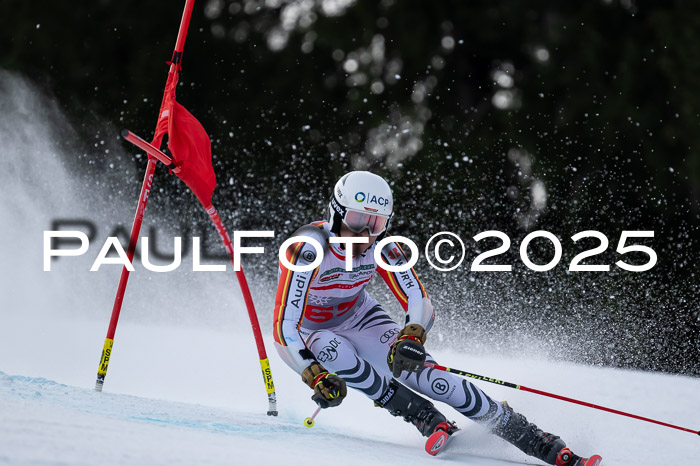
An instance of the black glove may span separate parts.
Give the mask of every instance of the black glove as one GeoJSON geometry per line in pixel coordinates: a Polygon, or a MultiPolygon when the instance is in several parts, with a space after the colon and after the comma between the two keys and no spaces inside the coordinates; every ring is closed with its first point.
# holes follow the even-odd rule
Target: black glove
{"type": "Polygon", "coordinates": [[[334,374],[330,374],[320,363],[314,362],[305,369],[302,373],[302,380],[315,391],[311,398],[316,404],[322,408],[334,407],[340,405],[347,394],[347,389],[345,381],[334,374]]]}
{"type": "Polygon", "coordinates": [[[422,369],[426,358],[426,354],[423,344],[426,338],[426,333],[422,326],[415,324],[408,324],[400,333],[396,341],[392,346],[387,357],[387,363],[394,377],[399,377],[404,370],[411,372],[417,372],[422,369]]]}

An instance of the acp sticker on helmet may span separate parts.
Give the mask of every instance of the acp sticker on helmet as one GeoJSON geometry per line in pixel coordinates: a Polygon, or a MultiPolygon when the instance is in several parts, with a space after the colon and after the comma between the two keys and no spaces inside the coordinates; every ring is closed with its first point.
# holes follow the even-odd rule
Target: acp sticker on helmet
{"type": "Polygon", "coordinates": [[[381,206],[385,206],[389,204],[389,199],[382,197],[378,197],[369,193],[357,192],[355,195],[356,202],[361,203],[366,202],[369,204],[376,204],[381,206]]]}

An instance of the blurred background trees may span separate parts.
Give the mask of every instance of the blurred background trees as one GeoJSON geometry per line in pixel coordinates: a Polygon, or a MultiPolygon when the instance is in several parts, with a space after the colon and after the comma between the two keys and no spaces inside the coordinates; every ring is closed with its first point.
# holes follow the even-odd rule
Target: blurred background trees
{"type": "MultiPolygon", "coordinates": [[[[470,273],[466,264],[457,272],[439,274],[421,263],[424,277],[444,319],[442,330],[448,338],[503,346],[503,330],[566,343],[552,352],[586,361],[700,374],[698,260],[700,256],[700,48],[700,3],[687,1],[601,0],[580,3],[537,0],[481,1],[355,0],[201,0],[196,3],[185,51],[178,98],[201,121],[211,137],[219,185],[214,198],[235,229],[275,229],[278,244],[301,224],[324,216],[328,193],[338,176],[351,169],[369,169],[391,179],[398,209],[393,231],[424,241],[442,229],[457,232],[468,245],[468,260],[499,242],[473,243],[471,236],[492,228],[506,232],[514,243],[509,252],[490,262],[515,264],[513,273],[470,273]],[[569,241],[572,234],[589,229],[603,231],[611,241],[607,252],[588,262],[612,264],[620,258],[614,251],[622,230],[655,230],[655,239],[641,242],[655,248],[660,261],[651,272],[634,274],[612,267],[610,273],[569,273],[565,270],[573,256],[597,243],[569,241]],[[564,256],[556,271],[537,274],[521,266],[517,245],[529,231],[548,229],[562,240],[564,256]]],[[[22,72],[57,98],[98,170],[107,164],[100,141],[115,141],[120,127],[127,127],[148,138],[152,131],[184,1],[141,2],[108,0],[63,2],[2,0],[0,68],[22,72]]],[[[195,205],[172,176],[162,182],[174,205],[195,205]]],[[[553,252],[545,240],[532,245],[532,257],[546,263],[553,252]]],[[[274,279],[276,264],[259,265],[261,276],[274,279]]],[[[146,161],[134,155],[136,185],[146,161]]],[[[625,260],[644,264],[646,256],[629,254],[625,260]]]]}

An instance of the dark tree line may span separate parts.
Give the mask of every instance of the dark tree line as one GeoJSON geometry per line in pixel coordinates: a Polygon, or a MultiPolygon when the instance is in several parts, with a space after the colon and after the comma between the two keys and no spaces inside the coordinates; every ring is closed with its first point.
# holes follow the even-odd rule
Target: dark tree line
{"type": "MultiPolygon", "coordinates": [[[[370,169],[391,178],[397,200],[395,230],[422,240],[445,228],[468,238],[488,228],[506,231],[516,245],[531,230],[542,229],[557,233],[565,247],[562,265],[594,242],[576,245],[568,239],[580,230],[601,230],[612,244],[599,261],[612,264],[619,259],[614,250],[622,230],[655,230],[655,239],[644,242],[655,249],[660,259],[653,272],[637,275],[614,270],[608,274],[579,276],[560,267],[556,278],[521,270],[495,280],[490,276],[447,275],[449,286],[434,292],[451,317],[488,324],[497,316],[500,327],[524,319],[546,336],[561,336],[561,327],[585,331],[600,325],[588,361],[700,374],[698,362],[698,278],[700,194],[700,49],[700,9],[697,2],[626,0],[574,2],[512,0],[507,2],[390,0],[324,1],[209,0],[196,3],[184,56],[178,100],[200,119],[212,138],[219,185],[214,197],[238,228],[267,228],[289,233],[306,220],[323,216],[327,193],[337,177],[350,168],[370,169]],[[604,348],[598,343],[616,338],[619,344],[604,348]],[[462,310],[465,298],[472,310],[462,310]]],[[[124,126],[150,136],[184,2],[115,1],[29,2],[2,0],[0,67],[21,72],[55,95],[88,148],[106,122],[116,130],[124,126]]],[[[552,249],[540,244],[531,253],[546,262],[552,249]]],[[[173,200],[186,195],[173,179],[167,186],[173,200]]],[[[515,245],[501,261],[515,264],[519,259],[515,245]]],[[[446,284],[440,274],[427,273],[427,280],[446,284]]],[[[643,263],[646,257],[630,255],[628,260],[643,263]]]]}

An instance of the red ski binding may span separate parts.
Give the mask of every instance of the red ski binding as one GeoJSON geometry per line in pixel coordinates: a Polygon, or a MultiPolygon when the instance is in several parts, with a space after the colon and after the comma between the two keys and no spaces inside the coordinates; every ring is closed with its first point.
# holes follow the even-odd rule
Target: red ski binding
{"type": "Polygon", "coordinates": [[[455,425],[447,422],[439,423],[433,432],[426,441],[425,450],[429,455],[434,456],[438,454],[447,444],[453,433],[459,429],[455,425]]]}
{"type": "Polygon", "coordinates": [[[602,460],[602,457],[598,455],[594,455],[589,458],[584,458],[578,457],[571,452],[571,450],[565,447],[557,454],[556,465],[561,466],[599,466],[602,460]],[[573,458],[576,458],[576,461],[572,461],[573,458]]]}

